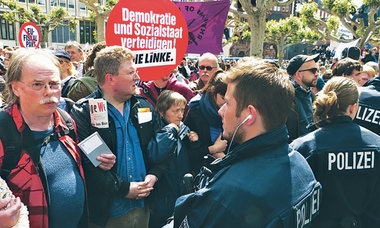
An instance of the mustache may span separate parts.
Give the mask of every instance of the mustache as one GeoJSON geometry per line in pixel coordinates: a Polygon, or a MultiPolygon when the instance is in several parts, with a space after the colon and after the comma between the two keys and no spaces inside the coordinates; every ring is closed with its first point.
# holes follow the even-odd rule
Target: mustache
{"type": "Polygon", "coordinates": [[[52,102],[56,103],[60,102],[59,101],[57,97],[48,97],[46,98],[45,98],[41,100],[40,99],[40,104],[44,104],[52,102]]]}

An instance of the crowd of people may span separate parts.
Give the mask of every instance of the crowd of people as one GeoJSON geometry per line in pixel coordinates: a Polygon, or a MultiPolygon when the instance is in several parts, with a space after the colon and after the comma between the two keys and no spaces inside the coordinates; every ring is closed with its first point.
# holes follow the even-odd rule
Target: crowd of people
{"type": "Polygon", "coordinates": [[[275,62],[252,57],[244,57],[238,60],[225,61],[210,53],[204,53],[197,60],[183,59],[173,72],[151,81],[142,81],[133,60],[135,56],[132,50],[118,46],[107,47],[104,41],[96,44],[89,53],[85,53],[79,43],[70,40],[63,50],[4,49],[2,54],[3,70],[0,119],[0,181],[5,180],[10,192],[0,199],[0,228],[15,226],[22,215],[28,214],[29,227],[88,227],[92,228],[149,227],[335,227],[380,227],[380,126],[380,93],[379,64],[375,60],[364,63],[355,57],[356,50],[347,49],[339,60],[334,63],[329,49],[316,48],[311,55],[297,55],[280,67],[275,62]],[[109,147],[109,154],[102,150],[94,159],[86,149],[95,150],[109,147]]]}

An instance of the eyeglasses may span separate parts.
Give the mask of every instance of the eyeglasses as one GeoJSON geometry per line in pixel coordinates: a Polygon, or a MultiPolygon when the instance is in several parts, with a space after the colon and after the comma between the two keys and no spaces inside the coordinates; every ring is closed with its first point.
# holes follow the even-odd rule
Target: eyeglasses
{"type": "Polygon", "coordinates": [[[215,67],[208,66],[200,65],[199,68],[201,70],[207,69],[207,71],[211,71],[213,68],[217,68],[215,67]]]}
{"type": "MultiPolygon", "coordinates": [[[[125,75],[129,77],[134,78],[137,74],[138,76],[138,71],[133,71],[131,72],[123,75],[125,75]]],[[[119,75],[121,75],[120,73],[119,75]]]]}
{"type": "Polygon", "coordinates": [[[313,72],[311,73],[315,74],[320,71],[318,70],[320,69],[315,68],[311,68],[309,69],[299,70],[299,72],[303,72],[308,71],[313,72]]]}
{"type": "Polygon", "coordinates": [[[30,87],[34,90],[36,91],[40,91],[44,88],[48,88],[46,87],[49,86],[50,90],[55,91],[57,91],[61,89],[61,83],[59,82],[52,81],[47,84],[46,84],[42,82],[34,82],[32,85],[28,84],[24,83],[26,82],[18,81],[30,87]]]}

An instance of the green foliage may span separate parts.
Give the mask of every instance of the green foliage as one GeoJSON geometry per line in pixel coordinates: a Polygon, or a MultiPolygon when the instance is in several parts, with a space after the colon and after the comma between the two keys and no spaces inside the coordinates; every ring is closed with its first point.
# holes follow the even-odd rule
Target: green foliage
{"type": "Polygon", "coordinates": [[[308,27],[314,27],[318,26],[318,23],[313,19],[319,19],[319,15],[317,13],[318,5],[314,2],[310,3],[307,3],[303,5],[300,11],[301,17],[301,21],[308,27]]]}
{"type": "Polygon", "coordinates": [[[327,10],[340,16],[344,16],[348,15],[348,14],[352,8],[353,7],[352,0],[322,0],[323,7],[327,9],[327,10]]]}
{"type": "Polygon", "coordinates": [[[334,36],[337,36],[337,33],[338,27],[340,23],[339,18],[336,16],[330,16],[327,21],[326,24],[327,22],[327,31],[325,32],[329,32],[331,31],[334,36]]]}
{"type": "Polygon", "coordinates": [[[110,9],[112,8],[116,5],[117,1],[115,0],[107,0],[106,3],[106,7],[110,9]]]}

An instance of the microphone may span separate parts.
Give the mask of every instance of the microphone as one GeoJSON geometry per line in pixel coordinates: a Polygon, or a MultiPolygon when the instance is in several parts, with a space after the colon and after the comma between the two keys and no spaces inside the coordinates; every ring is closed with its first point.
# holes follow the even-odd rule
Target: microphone
{"type": "Polygon", "coordinates": [[[229,154],[231,146],[233,142],[233,140],[238,129],[246,122],[252,118],[252,116],[250,113],[237,127],[234,132],[229,146],[226,154],[229,154]]]}

